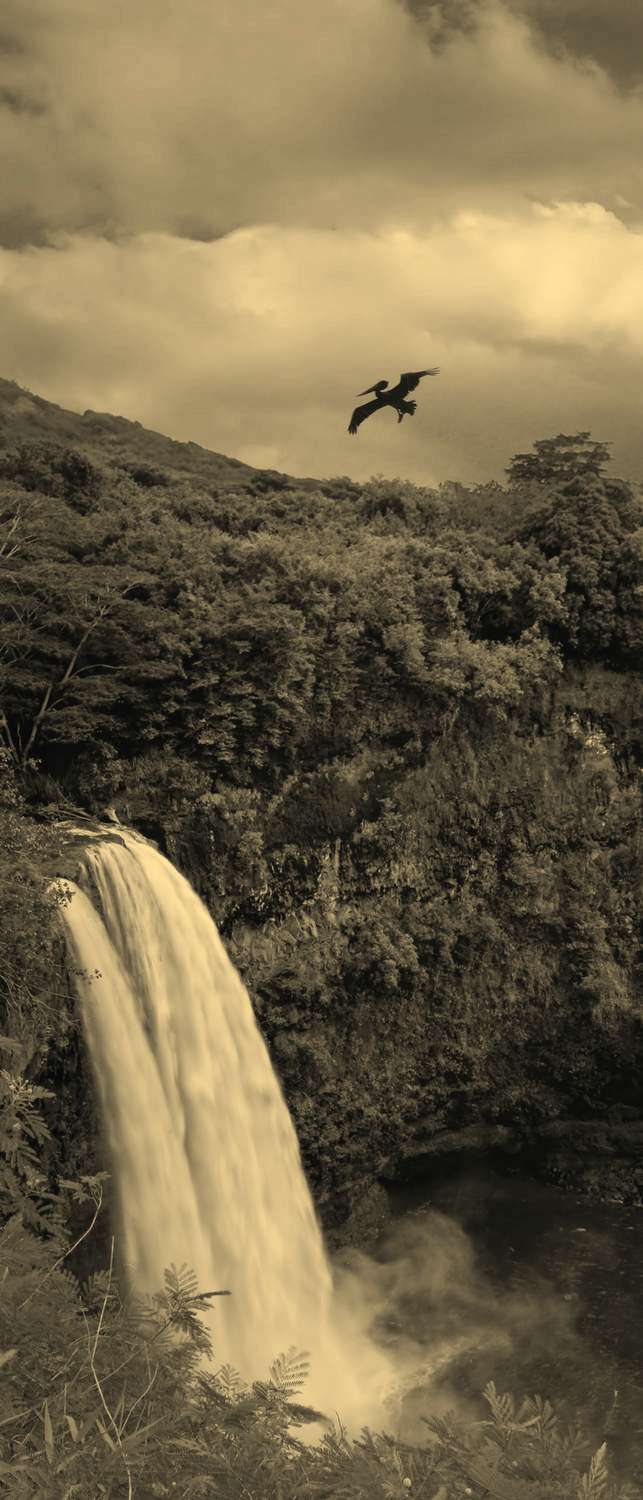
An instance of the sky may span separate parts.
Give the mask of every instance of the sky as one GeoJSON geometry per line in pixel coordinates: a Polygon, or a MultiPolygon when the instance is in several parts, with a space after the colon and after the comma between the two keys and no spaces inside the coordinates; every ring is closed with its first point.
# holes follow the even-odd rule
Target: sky
{"type": "Polygon", "coordinates": [[[643,6],[636,0],[309,0],[4,0],[0,22],[0,374],[71,410],[106,410],[255,465],[299,475],[402,476],[423,484],[499,480],[512,455],[540,438],[583,430],[612,443],[615,473],[643,478],[643,6]],[[398,425],[393,412],[379,412],[352,438],[345,430],[358,393],[376,380],[438,364],[441,374],[419,386],[417,414],[398,425]]]}

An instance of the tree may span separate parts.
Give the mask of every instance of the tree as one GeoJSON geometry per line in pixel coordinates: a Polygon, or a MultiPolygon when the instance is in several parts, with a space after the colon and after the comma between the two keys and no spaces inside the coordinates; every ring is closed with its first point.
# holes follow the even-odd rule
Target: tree
{"type": "Polygon", "coordinates": [[[552,625],[552,638],[562,645],[567,656],[598,660],[621,668],[638,660],[643,644],[640,580],[641,576],[643,508],[625,483],[590,475],[563,483],[545,507],[528,521],[519,535],[522,545],[535,545],[548,566],[555,566],[566,579],[558,621],[552,625]]]}
{"type": "Polygon", "coordinates": [[[605,466],[610,460],[609,443],[592,440],[588,430],[571,435],[559,434],[555,437],[539,440],[532,444],[536,452],[515,454],[505,472],[511,485],[534,483],[544,486],[556,486],[571,481],[602,477],[605,466]]]}

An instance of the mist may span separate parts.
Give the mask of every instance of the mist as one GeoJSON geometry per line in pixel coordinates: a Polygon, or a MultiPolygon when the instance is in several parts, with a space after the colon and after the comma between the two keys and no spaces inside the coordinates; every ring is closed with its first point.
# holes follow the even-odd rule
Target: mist
{"type": "Polygon", "coordinates": [[[436,1209],[415,1210],[392,1224],[372,1255],[351,1247],[334,1257],[334,1311],[344,1350],[369,1347],[381,1382],[382,1354],[387,1356],[389,1379],[381,1410],[372,1410],[371,1425],[384,1415],[384,1426],[406,1442],[426,1441],[427,1431],[424,1418],[453,1412],[460,1418],[482,1417],[486,1413],[481,1391],[491,1379],[500,1390],[512,1389],[518,1397],[541,1394],[528,1378],[537,1380],[539,1367],[552,1363],[569,1371],[582,1365],[586,1347],[578,1329],[578,1304],[566,1299],[540,1274],[530,1270],[525,1287],[501,1289],[482,1268],[472,1239],[455,1219],[436,1209]]]}

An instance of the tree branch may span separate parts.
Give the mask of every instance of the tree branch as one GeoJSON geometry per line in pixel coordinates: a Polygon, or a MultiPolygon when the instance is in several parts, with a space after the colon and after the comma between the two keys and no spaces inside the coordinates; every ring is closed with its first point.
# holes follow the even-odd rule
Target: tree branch
{"type": "Polygon", "coordinates": [[[52,706],[52,694],[56,691],[58,695],[55,702],[60,701],[60,690],[65,688],[73,676],[79,658],[93,631],[111,608],[111,601],[106,601],[99,608],[77,643],[61,678],[57,683],[51,682],[47,686],[39,708],[33,720],[27,742],[21,750],[21,763],[25,764],[39,734],[41,726],[52,706]]]}

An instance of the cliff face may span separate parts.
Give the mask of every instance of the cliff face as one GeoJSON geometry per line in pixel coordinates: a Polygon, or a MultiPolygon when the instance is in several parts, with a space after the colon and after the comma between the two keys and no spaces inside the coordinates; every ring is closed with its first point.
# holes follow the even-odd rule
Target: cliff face
{"type": "MultiPolygon", "coordinates": [[[[274,851],[257,865],[258,830],[234,841],[219,819],[211,823],[205,853],[203,819],[189,810],[163,827],[140,818],[138,826],[173,858],[207,902],[248,988],[296,1126],[307,1176],[331,1243],[368,1239],[386,1211],[380,1183],[400,1182],[463,1154],[482,1153],[510,1169],[518,1162],[534,1175],[602,1200],[643,1203],[643,1140],[640,1104],[641,1016],[636,994],[634,903],[627,852],[631,826],[631,789],[615,784],[588,820],[588,785],[582,782],[586,820],[581,851],[569,847],[569,827],[552,834],[549,857],[528,855],[529,834],[508,791],[504,819],[493,813],[497,844],[480,806],[468,830],[462,803],[448,840],[441,824],[454,813],[440,797],[438,775],[431,802],[438,815],[431,853],[428,822],[404,812],[404,785],[389,788],[388,810],[377,824],[311,847],[274,851]],[[502,853],[509,823],[512,856],[507,865],[502,853]],[[449,884],[438,861],[449,850],[449,884]],[[572,881],[592,872],[591,890],[572,881]]],[[[55,1093],[45,1112],[55,1142],[47,1157],[52,1170],[76,1177],[104,1166],[91,1069],[76,1016],[73,989],[58,950],[54,1002],[62,1010],[35,1075],[55,1093]]],[[[78,851],[67,847],[54,872],[73,876],[78,851]]],[[[416,790],[431,774],[427,767],[412,774],[416,790]]]]}
{"type": "Polygon", "coordinates": [[[633,1202],[641,1200],[640,1067],[642,1033],[636,974],[635,891],[631,883],[636,791],[618,775],[604,741],[585,737],[570,747],[562,730],[559,743],[513,744],[513,759],[493,743],[476,754],[453,741],[450,767],[439,752],[391,783],[378,819],[359,821],[342,837],[266,850],[257,808],[243,820],[217,812],[207,827],[192,812],[165,837],[166,847],[206,900],[248,985],[297,1127],[304,1160],[325,1223],[331,1228],[349,1215],[376,1180],[404,1177],[442,1152],[492,1150],[509,1162],[521,1151],[532,1170],[568,1185],[633,1202]],[[447,792],[457,766],[458,799],[447,792]]]}
{"type": "MultiPolygon", "coordinates": [[[[291,850],[287,891],[282,868],[272,869],[273,884],[257,881],[255,911],[247,897],[243,920],[235,912],[241,874],[239,845],[224,852],[221,830],[212,835],[208,857],[195,841],[194,813],[188,812],[167,828],[142,826],[183,870],[207,901],[225,936],[228,951],[244,976],[296,1125],[307,1176],[331,1243],[367,1238],[385,1211],[381,1183],[401,1182],[463,1155],[482,1153],[510,1170],[516,1166],[591,1197],[634,1203],[643,1201],[643,1123],[640,1110],[641,1023],[636,1009],[608,991],[627,974],[607,968],[601,1015],[569,969],[578,931],[564,928],[566,873],[553,874],[550,860],[538,892],[534,879],[510,904],[499,857],[486,866],[482,889],[475,882],[482,854],[493,850],[491,834],[480,813],[475,854],[461,814],[460,839],[448,842],[452,861],[458,847],[464,863],[445,898],[431,860],[417,856],[418,824],[409,817],[391,864],[385,863],[379,843],[376,876],[364,854],[364,832],[298,852],[299,901],[293,898],[295,849],[291,850]],[[265,908],[280,902],[289,909],[267,917],[265,908]]],[[[99,1169],[103,1160],[91,1072],[78,1026],[72,1023],[62,1047],[52,1038],[44,1077],[57,1096],[47,1115],[56,1142],[51,1162],[69,1176],[99,1169]]],[[[618,789],[605,827],[621,827],[628,796],[618,789]]],[[[67,842],[56,872],[73,876],[78,850],[67,842]]],[[[606,923],[599,909],[593,913],[595,977],[600,954],[595,935],[606,923]]],[[[632,893],[623,887],[612,915],[622,921],[632,893]]],[[[391,788],[389,819],[403,793],[391,788]]],[[[69,1015],[74,1016],[73,992],[68,990],[69,1015]]]]}

